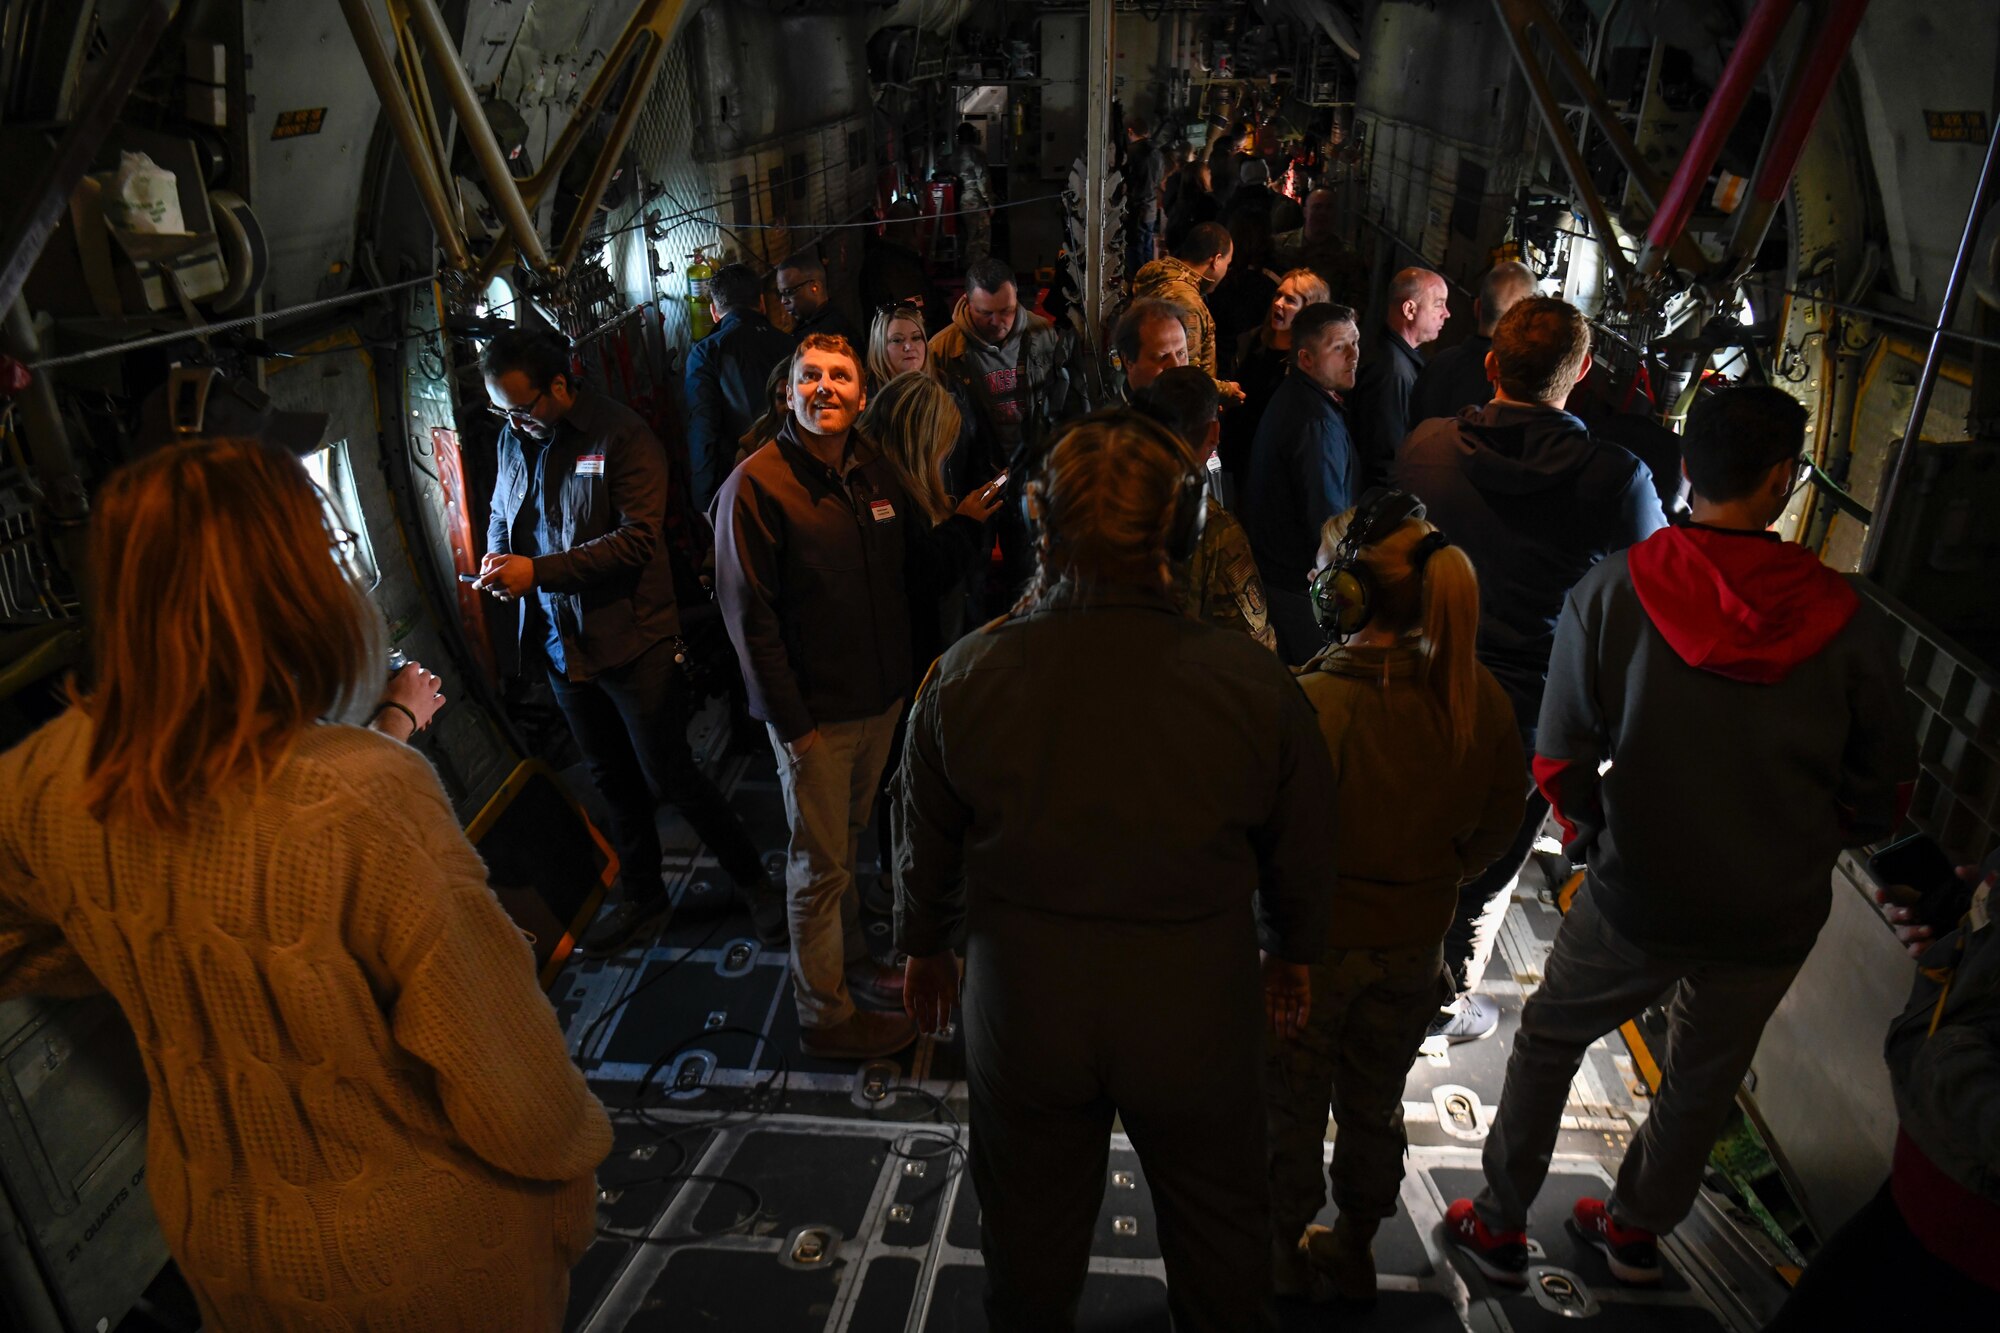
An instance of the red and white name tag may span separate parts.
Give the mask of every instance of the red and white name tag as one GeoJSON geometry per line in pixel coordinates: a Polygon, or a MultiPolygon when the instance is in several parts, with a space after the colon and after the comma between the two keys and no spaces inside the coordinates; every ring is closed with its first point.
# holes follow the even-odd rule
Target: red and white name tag
{"type": "Polygon", "coordinates": [[[578,457],[576,467],[576,476],[604,476],[605,464],[605,457],[601,454],[586,454],[578,457]]]}
{"type": "Polygon", "coordinates": [[[870,507],[874,520],[879,523],[889,522],[894,519],[895,513],[892,503],[884,499],[879,499],[872,502],[870,507]]]}

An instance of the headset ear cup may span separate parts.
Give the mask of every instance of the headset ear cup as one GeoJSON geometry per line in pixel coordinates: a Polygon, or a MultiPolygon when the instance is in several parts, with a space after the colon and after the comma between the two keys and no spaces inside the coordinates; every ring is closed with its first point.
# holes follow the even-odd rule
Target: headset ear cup
{"type": "Polygon", "coordinates": [[[1343,640],[1357,632],[1366,624],[1371,610],[1372,588],[1365,573],[1354,565],[1342,560],[1317,573],[1309,587],[1309,597],[1316,622],[1331,641],[1343,640]]]}
{"type": "Polygon", "coordinates": [[[1359,631],[1366,623],[1371,613],[1372,589],[1366,574],[1357,567],[1345,567],[1336,571],[1333,580],[1335,600],[1338,611],[1335,624],[1336,632],[1344,639],[1359,631]]]}

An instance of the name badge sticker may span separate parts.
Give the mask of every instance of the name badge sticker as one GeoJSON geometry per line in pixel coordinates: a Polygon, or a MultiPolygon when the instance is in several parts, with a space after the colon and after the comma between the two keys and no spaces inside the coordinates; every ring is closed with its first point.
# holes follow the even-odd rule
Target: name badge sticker
{"type": "Polygon", "coordinates": [[[604,476],[605,464],[604,454],[586,454],[578,457],[576,467],[576,476],[604,476]]]}
{"type": "Polygon", "coordinates": [[[874,520],[878,523],[884,523],[894,520],[895,512],[891,502],[884,499],[879,499],[871,502],[871,510],[874,520]]]}

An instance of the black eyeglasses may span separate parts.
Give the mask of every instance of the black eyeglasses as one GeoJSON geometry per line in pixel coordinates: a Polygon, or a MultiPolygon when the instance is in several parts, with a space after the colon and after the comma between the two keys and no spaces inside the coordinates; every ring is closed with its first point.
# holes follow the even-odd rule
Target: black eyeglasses
{"type": "Polygon", "coordinates": [[[497,417],[510,422],[530,420],[534,420],[534,412],[549,392],[545,389],[537,393],[536,397],[525,405],[504,407],[492,404],[488,404],[488,411],[497,417]]]}
{"type": "Polygon", "coordinates": [[[888,302],[878,307],[875,312],[877,316],[906,317],[921,320],[923,312],[920,298],[888,302]]]}

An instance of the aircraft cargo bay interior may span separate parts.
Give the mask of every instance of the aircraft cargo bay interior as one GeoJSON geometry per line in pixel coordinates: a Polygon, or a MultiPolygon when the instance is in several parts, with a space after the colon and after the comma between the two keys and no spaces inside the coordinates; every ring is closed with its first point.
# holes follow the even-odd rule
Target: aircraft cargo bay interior
{"type": "Polygon", "coordinates": [[[2000,1305],[2000,523],[2000,22],[1986,0],[0,0],[0,725],[0,1328],[28,1333],[623,1333],[1210,1333],[1798,1330],[1990,1326],[2000,1305]]]}

